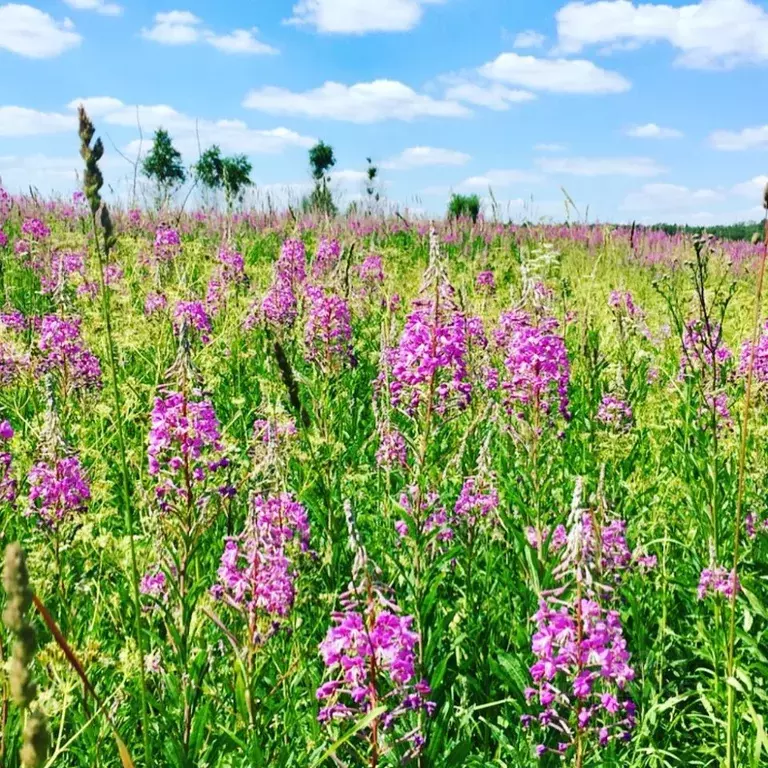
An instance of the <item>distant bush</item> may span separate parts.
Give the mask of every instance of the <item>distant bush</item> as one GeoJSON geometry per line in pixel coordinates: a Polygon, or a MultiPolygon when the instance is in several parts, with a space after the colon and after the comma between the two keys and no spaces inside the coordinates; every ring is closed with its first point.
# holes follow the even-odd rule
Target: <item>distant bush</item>
{"type": "Polygon", "coordinates": [[[480,199],[477,194],[469,195],[453,194],[449,202],[448,209],[448,217],[453,219],[460,218],[470,218],[476,222],[480,212],[480,199]]]}

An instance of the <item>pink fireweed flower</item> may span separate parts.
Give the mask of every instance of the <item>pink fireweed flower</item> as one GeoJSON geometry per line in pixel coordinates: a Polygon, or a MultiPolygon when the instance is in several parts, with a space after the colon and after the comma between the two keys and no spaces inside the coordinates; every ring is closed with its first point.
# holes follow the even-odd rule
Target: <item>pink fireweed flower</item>
{"type": "Polygon", "coordinates": [[[12,209],[13,203],[11,196],[1,185],[0,187],[0,226],[2,226],[9,217],[12,209]]]}
{"type": "Polygon", "coordinates": [[[477,274],[475,282],[476,290],[480,293],[486,293],[491,294],[495,292],[496,288],[494,275],[492,271],[482,271],[477,274]]]}
{"type": "Polygon", "coordinates": [[[365,289],[370,290],[379,286],[383,283],[385,278],[382,259],[378,254],[370,254],[356,268],[358,276],[365,289]]]}
{"type": "Polygon", "coordinates": [[[297,554],[308,550],[310,531],[306,509],[287,492],[277,496],[265,498],[260,496],[254,500],[251,514],[241,536],[227,538],[218,573],[218,581],[211,591],[214,597],[246,613],[252,643],[259,644],[273,627],[271,618],[286,617],[294,604],[296,571],[291,558],[297,554]],[[256,621],[260,614],[267,621],[260,624],[256,621]]]}
{"type": "Polygon", "coordinates": [[[198,301],[178,301],[174,310],[174,327],[177,333],[179,333],[184,323],[191,330],[197,331],[203,344],[209,343],[210,339],[209,335],[212,331],[212,324],[211,319],[202,302],[198,301]]]}
{"type": "Polygon", "coordinates": [[[152,605],[148,606],[145,610],[157,607],[157,603],[166,603],[168,599],[168,584],[166,575],[160,567],[156,565],[145,573],[140,582],[139,587],[140,594],[150,599],[152,605]]]}
{"type": "MultiPolygon", "coordinates": [[[[420,404],[425,401],[430,391],[434,394],[437,412],[443,414],[450,408],[464,409],[469,403],[473,387],[468,376],[468,342],[467,323],[460,313],[440,313],[441,317],[435,318],[435,312],[428,309],[417,309],[408,316],[398,346],[386,352],[385,361],[390,370],[389,390],[392,406],[403,408],[410,415],[414,415],[420,404]]],[[[383,383],[385,372],[381,373],[379,383],[383,383]]]]}
{"type": "Polygon", "coordinates": [[[188,505],[194,502],[205,505],[213,491],[222,495],[227,495],[229,488],[223,485],[211,490],[209,479],[214,478],[218,470],[228,467],[228,460],[223,456],[219,423],[212,405],[208,400],[191,400],[180,392],[170,392],[161,397],[156,398],[151,417],[148,451],[149,474],[157,478],[156,495],[159,508],[164,512],[170,511],[176,504],[188,505]],[[194,499],[189,497],[190,492],[196,494],[194,499]]]}
{"type": "Polygon", "coordinates": [[[278,446],[283,444],[293,437],[297,435],[296,423],[292,418],[285,421],[281,421],[265,419],[259,419],[254,422],[253,429],[254,437],[256,441],[269,445],[278,446]]]}
{"type": "Polygon", "coordinates": [[[399,505],[408,515],[411,524],[407,524],[409,533],[414,533],[411,529],[412,524],[415,528],[415,534],[427,536],[435,542],[451,541],[454,537],[454,520],[449,518],[446,508],[440,502],[439,495],[433,491],[421,494],[416,486],[412,486],[400,496],[399,505]],[[416,507],[416,498],[421,499],[416,507]]]}
{"type": "Polygon", "coordinates": [[[220,249],[218,255],[219,267],[219,274],[222,281],[226,283],[236,283],[245,281],[245,270],[243,257],[240,253],[225,246],[220,249]]]}
{"type": "Polygon", "coordinates": [[[521,313],[506,313],[502,317],[501,326],[496,334],[497,343],[502,342],[505,355],[506,375],[501,385],[507,396],[507,404],[510,410],[520,408],[551,414],[557,408],[566,419],[570,417],[568,410],[568,389],[570,377],[570,366],[564,339],[552,331],[556,321],[550,320],[535,326],[530,325],[527,316],[521,313]]]}
{"type": "Polygon", "coordinates": [[[14,431],[9,421],[5,420],[0,423],[0,501],[10,505],[16,500],[17,492],[17,484],[12,472],[12,456],[8,448],[8,444],[14,435],[14,431]]]}
{"type": "Polygon", "coordinates": [[[697,590],[697,595],[699,600],[703,600],[707,595],[715,595],[719,594],[729,599],[736,593],[740,592],[740,583],[734,570],[729,571],[724,566],[712,566],[702,570],[697,590]]]}
{"type": "Polygon", "coordinates": [[[105,286],[114,288],[118,286],[123,279],[124,275],[122,267],[118,264],[112,263],[104,266],[103,274],[105,286]]]}
{"type": "Polygon", "coordinates": [[[535,527],[529,526],[526,530],[526,538],[530,546],[536,550],[540,550],[543,542],[548,542],[548,547],[550,552],[556,552],[564,548],[567,542],[568,535],[567,530],[564,525],[560,524],[555,527],[550,533],[550,527],[544,526],[540,533],[535,527]]]}
{"type": "Polygon", "coordinates": [[[296,239],[287,239],[282,245],[280,255],[275,266],[275,275],[277,279],[286,283],[295,290],[306,281],[306,251],[303,241],[296,239]]]}
{"type": "Polygon", "coordinates": [[[498,509],[500,503],[498,491],[491,483],[489,478],[481,477],[470,477],[465,480],[454,508],[454,520],[457,524],[463,521],[472,529],[479,520],[492,518],[498,509]]]}
{"type": "Polygon", "coordinates": [[[176,229],[164,226],[159,226],[156,231],[154,245],[154,253],[156,261],[160,263],[170,262],[177,258],[181,253],[182,247],[179,233],[176,229]]]}
{"type": "Polygon", "coordinates": [[[254,303],[244,323],[245,330],[249,330],[256,326],[262,318],[275,329],[288,329],[292,327],[298,315],[298,303],[297,298],[289,282],[282,279],[276,278],[269,289],[260,302],[254,303]]]}
{"type": "Polygon", "coordinates": [[[0,227],[0,248],[3,248],[7,246],[9,241],[7,234],[0,227]]]}
{"type": "Polygon", "coordinates": [[[605,395],[602,399],[597,415],[597,420],[606,426],[614,430],[622,432],[627,431],[631,428],[633,421],[633,411],[630,405],[624,401],[612,395],[605,395]]]}
{"type": "Polygon", "coordinates": [[[355,362],[351,341],[352,335],[350,311],[345,299],[333,294],[326,294],[319,288],[311,287],[307,289],[310,304],[305,327],[304,338],[308,359],[329,369],[355,362]]]}
{"type": "MultiPolygon", "coordinates": [[[[753,376],[755,381],[761,384],[768,383],[768,322],[764,325],[763,330],[756,343],[754,349],[754,353],[753,376]]],[[[752,343],[749,339],[744,341],[741,348],[738,372],[738,376],[746,378],[752,358],[752,343]]]]}
{"type": "Polygon", "coordinates": [[[391,427],[380,429],[379,434],[380,443],[376,455],[376,460],[379,465],[383,467],[406,467],[408,454],[407,445],[405,438],[399,431],[391,427]]]}
{"type": "Polygon", "coordinates": [[[56,315],[47,315],[42,318],[38,346],[40,355],[37,367],[40,373],[56,372],[60,379],[65,392],[97,388],[101,386],[101,370],[98,358],[84,346],[80,330],[81,318],[77,317],[67,319],[56,315]]]}
{"type": "Polygon", "coordinates": [[[318,244],[315,256],[312,265],[312,276],[316,279],[321,279],[331,273],[338,263],[341,255],[341,247],[339,241],[335,239],[322,238],[318,244]]]}
{"type": "Polygon", "coordinates": [[[166,297],[162,294],[154,292],[151,292],[146,295],[144,306],[144,312],[147,317],[150,317],[165,310],[168,304],[166,297]]]}
{"type": "Polygon", "coordinates": [[[35,218],[28,218],[23,221],[21,228],[22,234],[36,241],[42,241],[47,239],[50,235],[51,231],[45,223],[39,219],[35,218]]]}
{"type": "Polygon", "coordinates": [[[27,320],[23,313],[18,310],[10,310],[0,314],[0,325],[8,329],[17,333],[22,333],[26,330],[28,325],[27,320]]]}
{"type": "Polygon", "coordinates": [[[680,362],[680,371],[679,376],[681,380],[696,373],[702,374],[706,373],[710,378],[717,371],[719,380],[723,380],[723,368],[732,361],[732,351],[725,345],[722,335],[722,330],[719,325],[713,324],[708,327],[702,320],[691,320],[686,325],[682,340],[683,352],[680,362]]]}
{"type": "MultiPolygon", "coordinates": [[[[377,589],[368,590],[361,586],[360,593],[369,595],[363,605],[358,602],[356,590],[342,596],[344,610],[332,614],[332,625],[319,648],[330,678],[317,689],[316,697],[323,704],[317,717],[322,724],[358,718],[380,705],[387,706],[387,711],[381,716],[380,723],[388,731],[394,730],[399,721],[420,710],[432,714],[435,705],[427,698],[431,693],[428,684],[416,677],[417,655],[420,637],[413,627],[414,617],[400,615],[399,609],[392,601],[385,599],[377,589]]],[[[418,753],[425,743],[419,729],[410,730],[404,725],[405,734],[399,739],[408,741],[411,755],[418,753]]]]}
{"type": "Polygon", "coordinates": [[[40,526],[55,531],[74,516],[84,511],[90,499],[90,487],[86,476],[77,457],[73,456],[51,461],[40,461],[29,470],[27,478],[29,485],[29,508],[26,515],[37,517],[40,526]]]}

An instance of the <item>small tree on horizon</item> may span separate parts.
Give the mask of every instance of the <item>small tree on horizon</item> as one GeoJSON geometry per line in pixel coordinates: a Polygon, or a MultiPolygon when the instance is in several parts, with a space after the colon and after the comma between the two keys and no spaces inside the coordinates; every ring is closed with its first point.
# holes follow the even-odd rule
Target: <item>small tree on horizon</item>
{"type": "Polygon", "coordinates": [[[155,132],[152,147],[144,159],[142,166],[142,174],[156,184],[158,192],[158,205],[161,206],[165,204],[173,193],[185,182],[187,176],[181,157],[181,153],[175,148],[167,131],[159,127],[155,132]]]}
{"type": "Polygon", "coordinates": [[[310,208],[329,215],[334,215],[337,210],[330,190],[328,186],[330,179],[328,172],[337,163],[332,146],[320,141],[309,150],[310,173],[316,185],[308,201],[310,208]]]}
{"type": "Polygon", "coordinates": [[[465,195],[454,193],[451,197],[448,206],[448,218],[456,219],[461,218],[471,218],[473,222],[477,221],[480,211],[480,199],[477,194],[469,195],[465,195]]]}
{"type": "Polygon", "coordinates": [[[374,203],[378,203],[380,199],[380,194],[377,188],[376,181],[378,177],[378,167],[374,165],[371,158],[367,156],[366,160],[367,164],[366,175],[366,192],[369,202],[374,203]]]}
{"type": "Polygon", "coordinates": [[[252,165],[245,155],[222,156],[219,145],[214,145],[202,153],[199,161],[193,168],[193,172],[200,183],[206,188],[212,190],[223,190],[227,207],[230,211],[234,200],[242,201],[246,188],[253,185],[250,175],[252,171],[252,165]]]}

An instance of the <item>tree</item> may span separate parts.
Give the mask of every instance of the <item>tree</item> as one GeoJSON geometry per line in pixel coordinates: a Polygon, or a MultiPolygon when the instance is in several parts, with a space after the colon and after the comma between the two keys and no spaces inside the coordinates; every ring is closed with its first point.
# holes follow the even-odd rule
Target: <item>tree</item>
{"type": "Polygon", "coordinates": [[[186,171],[182,162],[180,152],[174,147],[168,132],[159,127],[155,132],[152,147],[144,159],[142,166],[142,171],[145,176],[156,184],[158,189],[159,204],[163,205],[174,191],[186,181],[186,171]]]}
{"type": "Polygon", "coordinates": [[[331,191],[328,187],[330,179],[327,173],[336,163],[336,161],[332,147],[321,141],[309,150],[310,173],[315,183],[315,187],[308,200],[309,207],[320,212],[332,215],[336,213],[336,208],[331,191]]]}
{"type": "Polygon", "coordinates": [[[376,186],[376,180],[378,177],[378,167],[373,164],[372,160],[369,156],[366,160],[367,161],[366,178],[366,191],[369,201],[374,202],[379,202],[380,196],[376,186]]]}
{"type": "Polygon", "coordinates": [[[453,194],[449,202],[448,209],[448,218],[471,218],[473,222],[477,221],[480,210],[480,200],[477,194],[469,195],[453,194]]]}
{"type": "Polygon", "coordinates": [[[253,185],[250,175],[252,170],[252,165],[245,155],[222,157],[219,145],[213,145],[202,154],[199,161],[194,167],[194,172],[199,182],[207,189],[224,191],[227,208],[231,209],[233,202],[242,200],[246,188],[253,185]]]}

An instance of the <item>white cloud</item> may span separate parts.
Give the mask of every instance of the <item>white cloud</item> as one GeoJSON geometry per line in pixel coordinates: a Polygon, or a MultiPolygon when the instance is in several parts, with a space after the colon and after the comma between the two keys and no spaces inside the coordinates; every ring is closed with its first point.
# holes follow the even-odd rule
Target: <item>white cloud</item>
{"type": "Polygon", "coordinates": [[[662,139],[667,139],[682,138],[684,134],[680,131],[675,129],[662,127],[654,123],[649,123],[642,125],[634,126],[626,130],[626,135],[635,138],[662,139]]]}
{"type": "Polygon", "coordinates": [[[534,150],[540,152],[564,152],[567,148],[565,145],[556,143],[540,143],[535,145],[534,146],[534,150]]]}
{"type": "Polygon", "coordinates": [[[406,149],[398,155],[382,163],[381,167],[385,169],[402,170],[432,166],[458,166],[463,165],[471,159],[470,155],[459,151],[423,146],[419,146],[406,149]]]}
{"type": "Polygon", "coordinates": [[[217,36],[212,34],[206,36],[206,40],[209,44],[226,53],[235,54],[244,54],[259,55],[268,54],[273,55],[278,53],[277,49],[262,42],[256,39],[257,29],[253,28],[249,30],[238,29],[229,34],[217,36]]]}
{"type": "Polygon", "coordinates": [[[752,178],[748,181],[734,185],[731,189],[731,193],[740,197],[751,198],[755,200],[761,200],[768,184],[768,176],[764,175],[760,175],[752,178]]]}
{"type": "Polygon", "coordinates": [[[666,41],[681,52],[676,63],[691,68],[731,67],[745,63],[758,63],[768,61],[768,13],[756,3],[749,0],[707,0],[682,6],[648,3],[635,4],[627,0],[605,0],[595,3],[571,2],[556,13],[559,41],[558,51],[575,54],[587,46],[597,44],[632,48],[647,43],[666,41]]]}
{"type": "Polygon", "coordinates": [[[712,133],[709,138],[709,143],[716,149],[726,151],[741,151],[751,149],[763,148],[768,146],[768,125],[746,128],[740,131],[719,130],[712,133]]]}
{"type": "Polygon", "coordinates": [[[79,10],[89,10],[94,11],[102,15],[113,16],[121,15],[123,11],[123,7],[114,3],[105,2],[105,0],[64,0],[65,3],[74,9],[79,10]]]}
{"type": "Polygon", "coordinates": [[[508,187],[517,184],[527,184],[536,183],[541,181],[541,176],[532,172],[513,169],[493,169],[480,176],[475,176],[465,179],[458,185],[459,189],[466,190],[474,190],[501,187],[508,187]]]}
{"type": "Polygon", "coordinates": [[[542,59],[508,52],[500,55],[495,60],[484,65],[479,70],[480,74],[492,80],[537,90],[575,94],[600,94],[625,92],[631,88],[631,83],[618,73],[605,70],[586,60],[550,59],[542,59]]]}
{"type": "Polygon", "coordinates": [[[724,197],[722,193],[712,189],[691,189],[685,186],[659,183],[645,184],[640,190],[628,194],[621,205],[621,209],[630,212],[638,212],[657,211],[661,214],[671,214],[683,211],[699,211],[704,204],[722,201],[724,197]]]}
{"type": "MultiPolygon", "coordinates": [[[[72,100],[67,106],[71,113],[50,113],[14,106],[0,107],[0,136],[28,136],[76,131],[76,119],[74,112],[80,104],[84,105],[90,116],[96,119],[98,129],[108,126],[117,126],[137,130],[137,118],[144,133],[143,149],[147,150],[151,141],[150,133],[161,126],[170,132],[180,151],[195,158],[198,152],[198,136],[203,149],[216,142],[225,152],[253,154],[275,154],[291,147],[310,148],[318,139],[306,136],[283,127],[265,130],[251,128],[241,120],[220,120],[198,119],[180,112],[167,105],[128,105],[112,97],[93,97],[72,100]]],[[[131,155],[137,152],[140,143],[137,139],[126,146],[131,155]]]]}
{"type": "Polygon", "coordinates": [[[440,3],[444,0],[301,0],[293,6],[293,16],[285,23],[312,26],[320,33],[361,34],[372,32],[399,32],[412,30],[422,19],[424,5],[440,3]]]}
{"type": "Polygon", "coordinates": [[[149,29],[142,29],[141,35],[146,39],[166,45],[188,45],[199,41],[203,33],[202,20],[191,12],[175,10],[173,11],[157,13],[154,18],[154,26],[149,29]]]}
{"type": "Polygon", "coordinates": [[[0,106],[0,136],[7,137],[25,137],[52,134],[71,131],[74,135],[77,127],[76,120],[73,115],[50,113],[14,106],[0,106]]]}
{"type": "Polygon", "coordinates": [[[28,5],[16,4],[0,5],[0,47],[22,56],[33,58],[45,58],[54,57],[81,44],[82,37],[74,29],[73,23],[68,19],[59,22],[46,13],[28,5]]]}
{"type": "Polygon", "coordinates": [[[526,30],[516,35],[513,42],[513,48],[520,49],[541,48],[544,44],[547,38],[542,34],[532,30],[526,30]]]}
{"type": "Polygon", "coordinates": [[[157,13],[154,18],[154,26],[149,29],[142,29],[141,35],[146,39],[162,44],[175,46],[188,45],[202,42],[207,43],[225,53],[258,55],[279,53],[276,49],[256,39],[257,29],[237,29],[227,34],[218,35],[203,26],[203,20],[188,11],[173,10],[175,11],[157,13]]]}
{"type": "Polygon", "coordinates": [[[650,177],[663,174],[667,170],[661,166],[653,159],[642,157],[600,157],[596,158],[578,157],[568,158],[538,158],[537,165],[545,172],[551,174],[563,174],[589,177],[608,176],[650,177]]]}
{"type": "Polygon", "coordinates": [[[398,81],[386,80],[377,80],[366,83],[359,83],[349,86],[334,82],[326,82],[320,87],[306,92],[293,92],[284,88],[266,87],[249,91],[242,106],[271,114],[296,115],[345,121],[356,123],[372,123],[390,119],[409,121],[419,117],[461,117],[470,114],[467,108],[455,101],[449,100],[438,100],[426,95],[418,93],[408,86],[398,81]]]}
{"type": "Polygon", "coordinates": [[[511,89],[499,83],[482,84],[466,81],[455,80],[453,85],[449,86],[444,94],[446,99],[465,102],[498,111],[504,111],[509,109],[511,104],[525,102],[537,99],[536,95],[527,90],[511,89]]]}

